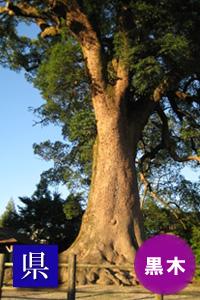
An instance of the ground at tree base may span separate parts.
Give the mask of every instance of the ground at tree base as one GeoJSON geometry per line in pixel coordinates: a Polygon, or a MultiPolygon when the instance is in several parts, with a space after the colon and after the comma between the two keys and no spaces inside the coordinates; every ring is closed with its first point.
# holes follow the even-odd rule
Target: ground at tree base
{"type": "MultiPolygon", "coordinates": [[[[127,287],[109,286],[105,286],[90,285],[86,286],[78,286],[77,288],[76,299],[85,300],[89,299],[94,300],[155,300],[155,296],[140,286],[136,287],[127,287]]],[[[38,299],[53,299],[57,300],[62,299],[67,299],[67,293],[66,288],[56,289],[53,290],[51,289],[30,290],[20,289],[5,288],[3,291],[2,300],[16,300],[21,299],[25,300],[38,299]]],[[[200,285],[190,285],[184,290],[180,294],[170,295],[164,296],[164,300],[200,300],[200,285]]]]}

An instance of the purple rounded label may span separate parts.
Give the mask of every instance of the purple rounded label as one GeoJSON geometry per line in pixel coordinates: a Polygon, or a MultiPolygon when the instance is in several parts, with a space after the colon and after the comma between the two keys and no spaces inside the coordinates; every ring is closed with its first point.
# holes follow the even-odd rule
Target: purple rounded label
{"type": "Polygon", "coordinates": [[[149,239],[145,241],[142,245],[138,250],[136,254],[135,261],[135,271],[139,281],[144,287],[153,292],[159,294],[172,294],[177,292],[181,290],[185,287],[191,282],[195,272],[195,257],[189,245],[181,238],[171,234],[160,234],[149,239]]]}

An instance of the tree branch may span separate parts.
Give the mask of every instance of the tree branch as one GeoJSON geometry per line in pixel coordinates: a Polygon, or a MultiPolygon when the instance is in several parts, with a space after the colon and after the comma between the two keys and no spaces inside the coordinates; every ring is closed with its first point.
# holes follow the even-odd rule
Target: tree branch
{"type": "Polygon", "coordinates": [[[168,98],[172,109],[180,121],[182,122],[185,115],[179,108],[176,102],[172,96],[171,94],[172,93],[168,94],[168,98]]]}
{"type": "MultiPolygon", "coordinates": [[[[54,36],[58,35],[60,32],[60,30],[58,26],[45,26],[45,27],[41,33],[41,37],[43,38],[47,37],[54,36]]],[[[43,25],[44,27],[44,22],[43,25]]],[[[40,27],[41,29],[41,26],[40,27]]]]}
{"type": "Polygon", "coordinates": [[[23,17],[33,19],[40,28],[42,37],[53,36],[58,34],[60,30],[60,18],[65,18],[70,31],[78,40],[80,42],[93,87],[93,94],[101,92],[105,89],[105,82],[103,74],[103,65],[102,61],[101,54],[102,49],[96,33],[91,24],[87,16],[81,10],[76,0],[71,1],[62,1],[60,5],[62,9],[56,10],[57,1],[50,1],[47,5],[47,9],[41,12],[36,6],[32,6],[25,2],[21,2],[16,4],[10,1],[9,1],[6,7],[0,7],[0,14],[7,14],[18,17],[23,17]]]}
{"type": "Polygon", "coordinates": [[[141,209],[143,209],[145,201],[146,196],[148,191],[148,183],[147,182],[143,182],[144,190],[143,195],[140,201],[140,205],[141,209]]]}
{"type": "Polygon", "coordinates": [[[174,143],[170,134],[168,123],[168,119],[166,115],[162,109],[160,105],[158,105],[156,109],[159,116],[162,122],[162,136],[163,142],[165,146],[172,158],[176,161],[180,162],[195,161],[200,162],[200,157],[191,155],[180,157],[176,152],[174,148],[174,143]]]}
{"type": "Polygon", "coordinates": [[[0,7],[0,14],[7,14],[11,16],[21,17],[33,19],[38,26],[40,27],[41,31],[41,35],[42,37],[51,36],[57,35],[59,32],[59,24],[55,21],[58,21],[58,19],[49,16],[46,12],[42,12],[40,11],[35,7],[28,4],[24,2],[23,3],[13,4],[12,2],[8,1],[6,6],[4,7],[0,7]],[[49,25],[48,21],[51,21],[51,23],[55,23],[55,25],[49,25]]]}
{"type": "Polygon", "coordinates": [[[162,149],[164,149],[164,143],[161,141],[157,146],[151,149],[151,151],[145,153],[140,159],[139,164],[143,165],[144,161],[149,158],[149,159],[153,159],[155,158],[157,153],[162,149]]]}
{"type": "Polygon", "coordinates": [[[71,5],[67,5],[67,19],[66,21],[69,28],[72,33],[80,43],[86,63],[91,80],[93,91],[93,95],[101,93],[105,90],[106,84],[103,72],[102,51],[101,45],[98,39],[97,34],[91,24],[88,18],[80,8],[76,1],[71,1],[71,5]]]}
{"type": "MultiPolygon", "coordinates": [[[[195,128],[199,129],[200,127],[200,125],[197,123],[192,114],[187,111],[182,111],[178,106],[176,102],[171,93],[170,93],[167,95],[172,109],[173,111],[181,122],[183,121],[183,118],[185,118],[188,122],[190,124],[195,128]]],[[[191,149],[194,149],[193,145],[192,146],[193,148],[191,149]]]]}
{"type": "Polygon", "coordinates": [[[179,91],[175,91],[175,95],[178,100],[185,101],[189,103],[196,102],[196,103],[200,103],[200,98],[196,96],[191,95],[185,92],[179,91]]]}
{"type": "Polygon", "coordinates": [[[27,17],[32,18],[41,18],[41,13],[34,7],[24,2],[23,3],[13,4],[13,3],[9,1],[7,6],[8,10],[12,11],[14,15],[19,16],[27,17]]]}
{"type": "Polygon", "coordinates": [[[125,95],[127,90],[130,85],[130,70],[129,61],[130,59],[129,50],[131,46],[130,44],[131,32],[135,25],[132,17],[133,13],[133,12],[128,3],[128,1],[122,1],[117,8],[116,25],[118,28],[121,40],[122,52],[117,59],[116,70],[116,79],[117,77],[116,83],[114,88],[115,90],[115,96],[116,104],[119,105],[121,101],[123,101],[125,95]]]}
{"type": "Polygon", "coordinates": [[[140,172],[140,174],[139,172],[140,178],[144,185],[149,190],[150,194],[154,200],[158,201],[165,207],[171,211],[171,212],[174,216],[182,225],[184,229],[187,229],[186,225],[183,222],[180,218],[179,214],[170,206],[168,202],[158,195],[155,190],[153,190],[151,185],[150,183],[145,176],[144,173],[140,172]]]}
{"type": "Polygon", "coordinates": [[[115,86],[115,90],[116,102],[119,103],[121,99],[122,100],[124,95],[125,95],[126,90],[129,85],[129,73],[128,68],[124,65],[122,61],[119,61],[117,69],[117,81],[115,86]]]}
{"type": "Polygon", "coordinates": [[[160,101],[166,92],[168,87],[168,82],[165,80],[159,84],[155,89],[153,93],[153,101],[157,102],[161,102],[160,101]]]}

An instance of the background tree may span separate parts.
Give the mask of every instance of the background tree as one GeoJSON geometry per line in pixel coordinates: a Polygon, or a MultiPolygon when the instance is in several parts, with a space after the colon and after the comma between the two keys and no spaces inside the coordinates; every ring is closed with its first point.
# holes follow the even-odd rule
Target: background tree
{"type": "MultiPolygon", "coordinates": [[[[188,243],[190,243],[193,236],[193,232],[199,225],[199,210],[194,210],[192,206],[189,206],[189,202],[185,208],[185,209],[175,204],[174,207],[168,206],[164,206],[153,199],[147,196],[144,206],[143,210],[144,216],[144,220],[146,231],[147,237],[161,233],[167,233],[171,232],[180,236],[187,240],[188,243]]],[[[200,193],[198,196],[198,201],[200,201],[200,193]]]]}
{"type": "MultiPolygon", "coordinates": [[[[71,251],[78,254],[78,260],[88,262],[133,263],[135,249],[143,242],[143,226],[137,181],[138,175],[143,183],[144,193],[148,188],[152,197],[161,199],[155,192],[155,186],[162,186],[163,178],[156,183],[154,179],[155,173],[162,175],[170,170],[173,178],[177,172],[178,163],[191,162],[199,162],[199,66],[200,40],[198,32],[200,23],[200,3],[194,0],[184,1],[118,1],[33,1],[28,3],[23,1],[6,2],[1,0],[1,54],[0,59],[3,65],[16,69],[23,67],[32,74],[28,76],[41,91],[46,102],[38,111],[44,124],[51,121],[61,123],[64,136],[71,142],[66,145],[48,143],[36,148],[45,158],[55,158],[57,171],[48,173],[59,180],[71,178],[71,182],[87,183],[86,171],[91,170],[86,149],[89,145],[90,152],[93,144],[93,162],[88,207],[84,215],[79,237],[63,258],[71,251]],[[19,21],[36,22],[42,31],[37,41],[18,36],[15,29],[19,21]],[[85,144],[85,137],[90,143],[85,144]],[[67,168],[63,172],[63,164],[67,168]]],[[[172,180],[168,186],[174,184],[172,180]]]]}
{"type": "MultiPolygon", "coordinates": [[[[189,190],[184,189],[184,198],[182,198],[184,203],[178,205],[177,201],[173,201],[173,206],[170,205],[170,201],[164,201],[165,206],[154,199],[154,198],[149,196],[149,193],[147,194],[143,209],[144,217],[144,224],[146,229],[146,233],[147,237],[162,233],[173,233],[185,239],[191,246],[195,254],[196,258],[196,263],[199,264],[200,260],[200,250],[199,237],[200,233],[199,218],[199,214],[200,212],[194,204],[198,199],[198,204],[200,201],[200,195],[196,189],[195,192],[195,197],[191,198],[189,197],[193,194],[194,190],[189,189],[189,190]],[[187,199],[190,198],[190,201],[187,199]]],[[[198,268],[196,271],[196,278],[197,276],[199,279],[200,273],[198,268]]]]}
{"type": "Polygon", "coordinates": [[[36,190],[31,198],[27,197],[20,197],[22,204],[18,208],[19,212],[17,218],[17,225],[18,231],[27,235],[31,239],[39,243],[43,240],[50,244],[58,244],[60,249],[61,250],[65,249],[71,245],[78,233],[80,226],[82,214],[82,210],[78,200],[81,201],[80,195],[75,197],[71,195],[69,197],[69,201],[61,198],[59,194],[55,193],[52,195],[48,188],[46,180],[42,179],[38,185],[36,190]],[[70,213],[70,207],[74,207],[73,206],[77,209],[70,213]]]}
{"type": "Polygon", "coordinates": [[[3,227],[15,227],[16,217],[16,210],[14,202],[12,198],[8,201],[8,202],[6,206],[5,210],[1,216],[0,217],[0,226],[3,227]]]}

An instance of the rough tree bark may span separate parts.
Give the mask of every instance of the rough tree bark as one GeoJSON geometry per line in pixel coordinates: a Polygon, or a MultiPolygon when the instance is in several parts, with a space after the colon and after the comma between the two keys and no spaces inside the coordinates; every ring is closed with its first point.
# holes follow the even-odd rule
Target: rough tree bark
{"type": "Polygon", "coordinates": [[[112,263],[118,263],[126,261],[133,262],[134,246],[142,241],[141,232],[141,215],[139,207],[139,200],[136,175],[134,168],[134,158],[135,144],[131,145],[130,133],[126,130],[123,118],[120,114],[108,116],[104,115],[104,119],[98,122],[98,137],[94,149],[92,184],[89,199],[88,207],[83,219],[81,230],[79,237],[71,249],[76,251],[80,259],[94,263],[103,261],[105,259],[112,263]]]}
{"type": "MultiPolygon", "coordinates": [[[[60,256],[63,262],[70,253],[75,253],[79,262],[96,264],[101,263],[109,263],[119,265],[128,263],[133,264],[135,252],[138,246],[142,243],[143,235],[142,214],[140,209],[140,205],[135,164],[135,159],[137,148],[137,144],[141,136],[142,131],[147,121],[153,102],[146,106],[141,116],[141,107],[132,114],[130,114],[125,97],[123,93],[118,96],[115,89],[112,97],[105,94],[107,92],[95,96],[93,100],[96,117],[98,135],[94,147],[92,181],[89,197],[88,206],[83,218],[81,229],[78,237],[72,246],[60,256]]],[[[81,279],[81,283],[85,283],[87,278],[87,282],[114,283],[119,283],[130,284],[134,282],[134,275],[131,276],[119,271],[116,272],[102,271],[95,269],[80,275],[81,279]]]]}
{"type": "MultiPolygon", "coordinates": [[[[135,158],[137,150],[137,145],[144,127],[151,112],[154,102],[149,100],[137,106],[131,110],[129,106],[130,100],[127,92],[130,88],[129,67],[122,61],[118,61],[116,67],[116,83],[112,86],[106,82],[106,71],[102,59],[101,45],[95,32],[88,21],[87,17],[77,8],[68,18],[68,26],[74,29],[74,23],[78,22],[84,24],[84,29],[79,31],[73,31],[81,46],[91,82],[93,109],[94,107],[97,127],[97,137],[94,148],[92,182],[89,197],[88,207],[84,215],[80,232],[78,237],[71,247],[61,255],[60,259],[66,261],[66,257],[72,252],[76,254],[78,262],[98,264],[99,263],[124,264],[128,263],[133,264],[135,252],[138,246],[142,243],[143,237],[142,214],[140,209],[140,205],[135,164],[135,158]]],[[[91,282],[108,283],[121,283],[130,284],[134,282],[134,274],[128,275],[123,272],[112,272],[108,270],[93,269],[87,271],[83,274],[79,283],[91,282]]]]}

